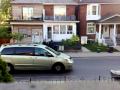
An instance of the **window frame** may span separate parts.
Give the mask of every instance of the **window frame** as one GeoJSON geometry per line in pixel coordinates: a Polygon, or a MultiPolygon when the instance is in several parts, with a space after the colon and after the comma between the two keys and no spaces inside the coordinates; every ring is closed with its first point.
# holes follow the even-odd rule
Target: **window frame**
{"type": "Polygon", "coordinates": [[[67,34],[73,34],[73,25],[67,25],[67,34]],[[69,26],[72,26],[72,29],[70,30],[69,31],[69,26]]]}
{"type": "Polygon", "coordinates": [[[32,7],[22,7],[22,14],[23,20],[31,20],[31,18],[34,14],[34,8],[32,7]],[[24,9],[26,9],[27,12],[24,13],[24,9]],[[30,10],[31,8],[32,10],[31,11],[33,12],[30,12],[30,10]],[[23,15],[26,13],[27,13],[27,15],[23,15]],[[29,18],[29,16],[30,16],[30,17],[29,18]]]}
{"type": "Polygon", "coordinates": [[[99,4],[88,4],[87,7],[87,15],[99,16],[100,14],[101,16],[101,5],[99,4]],[[93,12],[93,7],[96,7],[96,14],[94,15],[93,12]]]}
{"type": "Polygon", "coordinates": [[[53,34],[60,34],[60,25],[53,25],[53,34]],[[56,33],[55,26],[57,26],[57,30],[58,29],[56,33]]]}
{"type": "Polygon", "coordinates": [[[66,25],[60,25],[60,34],[66,34],[66,25]],[[61,28],[61,26],[64,26],[65,27],[63,31],[61,28]]]}
{"type": "Polygon", "coordinates": [[[96,27],[95,23],[87,23],[87,34],[96,34],[96,27]],[[94,32],[92,33],[89,32],[89,28],[91,28],[89,27],[94,28],[94,32]],[[92,24],[94,26],[89,26],[89,24],[92,24]]]}
{"type": "Polygon", "coordinates": [[[63,17],[61,16],[66,16],[67,14],[66,6],[64,5],[54,5],[54,20],[59,20],[59,19],[63,17]],[[60,8],[63,8],[64,12],[64,15],[58,14],[60,12],[60,8]],[[58,15],[58,19],[57,17],[58,15]],[[58,11],[59,11],[59,12],[58,13],[58,11]],[[56,14],[56,12],[57,12],[57,13],[56,14]]]}

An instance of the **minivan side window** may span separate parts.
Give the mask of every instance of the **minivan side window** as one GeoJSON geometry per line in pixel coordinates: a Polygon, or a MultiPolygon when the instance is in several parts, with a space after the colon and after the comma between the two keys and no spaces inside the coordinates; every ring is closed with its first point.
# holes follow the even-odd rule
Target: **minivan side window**
{"type": "Polygon", "coordinates": [[[18,55],[33,56],[34,52],[34,48],[30,47],[16,47],[15,50],[15,54],[18,55]]]}
{"type": "Polygon", "coordinates": [[[49,53],[49,52],[44,49],[40,48],[35,48],[35,56],[44,56],[53,57],[53,55],[49,53]]]}
{"type": "Polygon", "coordinates": [[[1,55],[13,55],[14,53],[14,48],[12,47],[10,48],[4,48],[1,53],[1,55]]]}

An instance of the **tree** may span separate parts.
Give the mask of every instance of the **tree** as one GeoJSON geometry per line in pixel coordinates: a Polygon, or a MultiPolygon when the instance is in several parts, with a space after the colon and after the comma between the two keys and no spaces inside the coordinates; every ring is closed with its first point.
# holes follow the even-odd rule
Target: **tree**
{"type": "Polygon", "coordinates": [[[1,4],[0,2],[0,25],[6,24],[7,20],[9,20],[11,16],[10,12],[11,14],[11,6],[10,1],[12,0],[0,0],[1,4]]]}

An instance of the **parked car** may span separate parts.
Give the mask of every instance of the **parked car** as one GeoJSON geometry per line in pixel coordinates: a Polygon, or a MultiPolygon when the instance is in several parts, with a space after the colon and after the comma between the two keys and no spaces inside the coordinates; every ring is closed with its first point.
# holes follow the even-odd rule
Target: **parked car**
{"type": "Polygon", "coordinates": [[[0,55],[3,61],[5,61],[8,65],[7,67],[8,71],[14,71],[15,69],[18,70],[52,70],[56,72],[61,72],[66,70],[70,70],[72,69],[73,61],[71,57],[63,53],[58,52],[54,50],[49,47],[44,45],[34,44],[17,44],[13,45],[2,45],[0,49],[0,55]]]}

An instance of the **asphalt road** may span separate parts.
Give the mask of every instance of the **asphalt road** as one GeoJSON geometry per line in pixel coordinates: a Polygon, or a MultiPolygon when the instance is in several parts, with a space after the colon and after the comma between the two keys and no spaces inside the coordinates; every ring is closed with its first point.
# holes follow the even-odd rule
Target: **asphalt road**
{"type": "Polygon", "coordinates": [[[88,58],[73,58],[74,60],[73,70],[72,71],[68,71],[64,73],[60,74],[57,74],[50,71],[15,71],[15,73],[13,75],[16,81],[39,81],[44,80],[44,81],[48,80],[46,81],[53,80],[100,80],[98,79],[102,80],[106,80],[111,79],[110,69],[111,71],[111,69],[116,70],[120,70],[120,57],[90,57],[88,58]]]}

